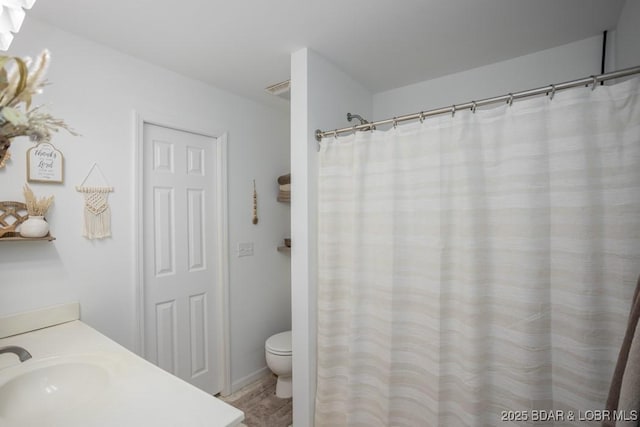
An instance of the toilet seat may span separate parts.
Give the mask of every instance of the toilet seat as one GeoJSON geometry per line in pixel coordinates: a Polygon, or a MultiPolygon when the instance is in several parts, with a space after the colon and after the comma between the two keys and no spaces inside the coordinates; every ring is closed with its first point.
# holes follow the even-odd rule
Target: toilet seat
{"type": "Polygon", "coordinates": [[[275,355],[287,356],[291,356],[292,352],[291,335],[291,331],[287,331],[285,332],[279,333],[272,336],[266,340],[265,347],[268,352],[275,355]]]}

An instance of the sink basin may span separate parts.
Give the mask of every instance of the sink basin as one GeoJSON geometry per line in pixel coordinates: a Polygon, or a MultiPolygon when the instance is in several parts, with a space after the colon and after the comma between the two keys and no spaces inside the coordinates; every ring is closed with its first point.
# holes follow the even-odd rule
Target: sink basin
{"type": "MultiPolygon", "coordinates": [[[[219,427],[239,426],[244,417],[242,411],[187,383],[163,370],[116,343],[79,320],[64,323],[0,339],[0,346],[19,346],[29,351],[33,358],[20,363],[14,354],[0,355],[0,427],[194,427],[198,426],[219,427]]],[[[59,318],[48,314],[47,318],[59,318]]]]}
{"type": "Polygon", "coordinates": [[[0,371],[0,419],[13,420],[31,419],[49,415],[57,412],[68,411],[80,406],[95,398],[108,387],[110,380],[109,372],[103,363],[91,360],[60,358],[54,358],[46,360],[38,361],[29,360],[14,367],[0,371]]]}

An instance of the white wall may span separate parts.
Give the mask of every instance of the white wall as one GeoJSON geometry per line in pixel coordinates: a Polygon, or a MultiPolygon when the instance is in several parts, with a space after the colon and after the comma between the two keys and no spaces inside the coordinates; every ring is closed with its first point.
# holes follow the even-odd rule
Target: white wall
{"type": "Polygon", "coordinates": [[[375,94],[373,98],[373,120],[378,120],[471,101],[571,80],[595,74],[600,74],[602,41],[602,36],[597,36],[550,49],[485,66],[375,94]]]}
{"type": "MultiPolygon", "coordinates": [[[[134,221],[134,111],[166,118],[186,128],[228,133],[228,169],[230,261],[230,304],[232,380],[236,385],[265,367],[263,342],[270,334],[290,329],[290,259],[276,251],[277,244],[289,234],[289,207],[276,202],[277,176],[289,172],[289,112],[267,107],[152,65],[27,17],[8,54],[33,57],[46,47],[52,52],[52,62],[48,75],[50,84],[34,103],[48,103],[53,114],[64,119],[83,135],[75,138],[63,133],[55,136],[52,142],[64,153],[66,164],[65,185],[32,184],[37,195],[55,194],[55,204],[48,216],[52,232],[58,239],[52,243],[0,243],[0,316],[58,303],[77,300],[81,303],[83,321],[130,349],[136,348],[134,221]],[[89,241],[81,237],[82,197],[75,190],[93,162],[97,162],[115,191],[110,196],[113,237],[102,241],[89,241]],[[260,222],[257,226],[251,225],[252,181],[257,183],[260,222]],[[255,257],[236,258],[238,242],[255,242],[255,257]]],[[[25,150],[32,145],[24,139],[12,144],[13,160],[0,174],[0,200],[22,200],[21,189],[25,181],[25,150]]]]}
{"type": "Polygon", "coordinates": [[[618,69],[626,68],[640,65],[640,0],[626,0],[625,4],[621,12],[617,27],[615,36],[616,46],[616,64],[618,69]]]}
{"type": "Polygon", "coordinates": [[[316,346],[317,222],[317,143],[313,135],[316,129],[347,125],[346,112],[352,112],[370,118],[372,101],[371,95],[363,86],[312,50],[302,49],[292,54],[291,65],[291,137],[292,201],[292,261],[291,276],[292,280],[293,360],[293,424],[297,427],[313,426],[316,380],[316,346]]]}

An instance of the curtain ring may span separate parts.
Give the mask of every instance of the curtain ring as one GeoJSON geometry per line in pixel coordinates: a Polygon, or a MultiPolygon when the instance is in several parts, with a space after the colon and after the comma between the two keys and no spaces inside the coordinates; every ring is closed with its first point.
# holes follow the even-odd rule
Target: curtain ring
{"type": "Polygon", "coordinates": [[[476,101],[472,101],[471,111],[474,115],[476,112],[477,105],[476,101]]]}
{"type": "Polygon", "coordinates": [[[454,105],[456,104],[452,105],[451,110],[452,117],[454,117],[456,112],[456,105],[454,105]]]}
{"type": "Polygon", "coordinates": [[[509,93],[509,98],[507,102],[510,107],[511,107],[513,103],[514,95],[511,93],[509,93]]]}
{"type": "Polygon", "coordinates": [[[421,124],[422,123],[424,122],[424,111],[421,111],[420,114],[419,119],[421,124]]]}
{"type": "Polygon", "coordinates": [[[592,88],[590,89],[595,90],[596,87],[598,82],[597,83],[597,78],[594,74],[593,76],[591,76],[593,80],[592,84],[592,88]]]}
{"type": "Polygon", "coordinates": [[[556,88],[554,84],[552,84],[550,85],[552,89],[550,93],[549,98],[551,101],[554,98],[556,90],[556,88]]]}
{"type": "Polygon", "coordinates": [[[333,131],[334,139],[337,139],[337,129],[333,131]]]}
{"type": "Polygon", "coordinates": [[[393,119],[393,128],[396,129],[397,127],[397,119],[395,116],[393,119]]]}

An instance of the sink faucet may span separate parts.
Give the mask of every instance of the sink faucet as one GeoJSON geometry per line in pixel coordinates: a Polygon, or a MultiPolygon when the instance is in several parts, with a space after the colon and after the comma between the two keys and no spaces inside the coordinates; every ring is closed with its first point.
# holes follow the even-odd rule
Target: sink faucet
{"type": "Polygon", "coordinates": [[[15,346],[6,346],[4,347],[0,347],[0,354],[7,353],[13,353],[18,356],[20,362],[24,362],[32,357],[30,353],[28,351],[21,347],[15,346]]]}

